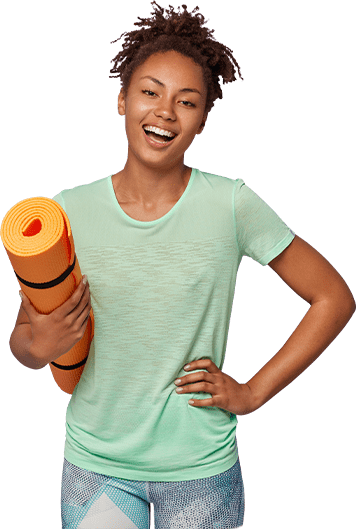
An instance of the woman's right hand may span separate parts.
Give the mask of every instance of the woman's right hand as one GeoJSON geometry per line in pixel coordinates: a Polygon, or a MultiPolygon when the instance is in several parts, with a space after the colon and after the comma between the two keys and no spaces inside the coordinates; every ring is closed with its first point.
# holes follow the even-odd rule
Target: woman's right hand
{"type": "Polygon", "coordinates": [[[32,336],[32,341],[31,348],[34,354],[39,358],[48,360],[46,363],[53,361],[69,351],[82,337],[85,331],[91,307],[89,284],[83,284],[84,275],[82,280],[70,298],[60,306],[47,315],[38,313],[25,294],[21,290],[23,297],[22,306],[26,313],[30,321],[32,336]]]}

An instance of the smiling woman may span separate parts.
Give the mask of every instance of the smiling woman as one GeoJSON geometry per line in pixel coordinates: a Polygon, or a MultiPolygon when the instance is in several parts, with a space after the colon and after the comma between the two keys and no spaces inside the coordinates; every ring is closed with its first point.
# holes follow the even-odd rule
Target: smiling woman
{"type": "Polygon", "coordinates": [[[235,64],[241,78],[240,69],[230,49],[215,40],[212,36],[213,31],[202,27],[205,22],[204,15],[192,16],[198,7],[190,15],[185,4],[183,13],[175,13],[174,8],[167,9],[168,17],[163,16],[164,10],[155,2],[151,2],[157,6],[154,17],[134,24],[147,27],[126,34],[124,49],[112,60],[115,64],[110,73],[118,73],[122,82],[118,105],[120,115],[125,115],[125,123],[128,140],[128,157],[124,169],[113,175],[112,180],[116,198],[123,210],[137,220],[154,220],[159,218],[162,211],[167,211],[180,199],[188,185],[191,169],[184,165],[184,154],[196,136],[203,131],[208,114],[213,107],[216,98],[222,98],[219,77],[226,83],[235,81],[235,64]],[[139,129],[147,126],[155,127],[143,136],[139,129]],[[171,141],[158,130],[169,132],[175,135],[171,141]]]}
{"type": "MultiPolygon", "coordinates": [[[[279,215],[233,171],[229,177],[186,165],[185,154],[198,134],[204,145],[201,162],[206,163],[206,151],[210,149],[220,165],[223,155],[235,171],[235,151],[227,153],[216,128],[213,144],[205,143],[206,125],[215,100],[223,95],[219,85],[243,78],[230,49],[215,40],[200,13],[161,8],[154,2],[156,8],[149,19],[139,19],[139,28],[129,33],[110,73],[118,73],[123,86],[115,94],[118,112],[117,121],[127,135],[118,147],[121,152],[127,140],[127,159],[108,176],[83,185],[64,189],[53,197],[68,215],[82,272],[88,277],[85,303],[90,304],[95,316],[95,331],[83,372],[67,407],[61,506],[63,529],[86,527],[131,527],[149,529],[150,505],[154,504],[155,528],[235,529],[244,523],[245,497],[236,432],[238,417],[250,414],[263,407],[314,362],[340,332],[355,311],[355,301],[344,279],[320,253],[303,241],[279,215]],[[238,372],[228,374],[224,367],[233,303],[243,314],[245,320],[234,322],[234,328],[246,327],[247,348],[238,343],[241,363],[254,356],[254,336],[261,334],[260,349],[270,349],[272,333],[281,341],[289,325],[290,305],[281,302],[284,321],[277,320],[270,334],[263,332],[264,316],[271,306],[269,299],[266,312],[262,292],[254,278],[248,282],[246,269],[265,273],[263,286],[277,284],[308,304],[308,310],[288,339],[264,366],[253,367],[253,377],[238,372]],[[242,287],[235,292],[237,272],[247,256],[242,287]],[[246,309],[249,301],[253,307],[250,318],[246,309]],[[246,300],[240,292],[246,285],[246,300]]],[[[248,471],[256,471],[256,480],[272,513],[255,527],[274,526],[275,494],[270,493],[270,474],[262,486],[263,473],[258,456],[279,482],[295,482],[291,465],[301,460],[291,434],[287,443],[280,436],[287,416],[300,414],[276,411],[279,433],[269,424],[270,437],[277,447],[288,446],[283,457],[275,451],[273,457],[258,431],[254,439],[259,445],[248,471]],[[283,462],[283,477],[275,467],[276,458],[283,462]]],[[[27,343],[35,359],[52,347],[37,338],[49,319],[22,306],[15,345],[24,356],[27,343]]],[[[270,169],[261,166],[272,199],[280,189],[270,169]]],[[[227,134],[235,133],[240,121],[232,105],[226,124],[227,134]]],[[[342,403],[342,384],[333,379],[332,386],[336,407],[342,403]]],[[[295,405],[306,408],[310,403],[302,390],[295,405]]],[[[300,504],[298,495],[290,499],[293,516],[300,504]]],[[[317,408],[327,408],[319,386],[317,408]]],[[[288,400],[283,393],[272,404],[288,400]]],[[[245,428],[253,428],[251,421],[242,421],[245,428]]],[[[274,285],[270,298],[278,299],[274,285]]]]}
{"type": "Polygon", "coordinates": [[[119,115],[125,115],[125,123],[128,142],[128,153],[126,165],[122,171],[113,175],[112,180],[116,198],[122,210],[128,215],[137,220],[156,220],[172,209],[187,188],[192,169],[184,165],[184,154],[196,136],[203,131],[206,119],[206,108],[207,88],[204,81],[203,68],[192,59],[181,54],[174,50],[164,52],[154,53],[133,71],[126,95],[123,88],[120,92],[118,102],[119,115]]]}
{"type": "Polygon", "coordinates": [[[196,135],[202,132],[206,119],[205,111],[207,94],[202,67],[189,58],[173,50],[166,52],[154,53],[134,70],[125,98],[124,89],[120,91],[118,102],[119,115],[124,115],[128,142],[128,158],[124,169],[112,178],[116,196],[121,206],[126,201],[137,202],[144,210],[147,205],[179,200],[187,185],[184,178],[190,170],[184,166],[184,155],[196,135]],[[157,186],[152,187],[152,179],[157,180],[157,186]],[[155,85],[155,92],[151,91],[149,84],[155,85]],[[190,102],[185,94],[189,90],[190,102]]]}

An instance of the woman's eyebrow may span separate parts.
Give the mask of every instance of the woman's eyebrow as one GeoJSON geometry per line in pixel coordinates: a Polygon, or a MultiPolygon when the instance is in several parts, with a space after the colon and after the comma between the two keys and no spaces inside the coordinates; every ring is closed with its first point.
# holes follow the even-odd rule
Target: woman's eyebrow
{"type": "MultiPolygon", "coordinates": [[[[147,78],[151,80],[157,84],[165,88],[165,85],[160,81],[150,76],[143,76],[145,77],[141,77],[140,80],[143,79],[147,78]]],[[[197,93],[201,95],[201,94],[198,89],[192,88],[182,88],[184,89],[180,89],[179,92],[193,92],[197,93]]]]}

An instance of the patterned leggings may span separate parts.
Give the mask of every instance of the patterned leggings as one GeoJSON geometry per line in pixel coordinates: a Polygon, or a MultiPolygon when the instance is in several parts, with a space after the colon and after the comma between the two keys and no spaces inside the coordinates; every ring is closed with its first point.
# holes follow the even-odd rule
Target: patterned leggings
{"type": "Polygon", "coordinates": [[[127,480],[101,474],[79,468],[64,459],[61,501],[62,529],[150,529],[150,520],[151,502],[154,506],[155,529],[233,529],[243,525],[245,505],[244,489],[239,458],[236,463],[228,470],[220,474],[202,479],[171,482],[162,482],[127,480]]]}

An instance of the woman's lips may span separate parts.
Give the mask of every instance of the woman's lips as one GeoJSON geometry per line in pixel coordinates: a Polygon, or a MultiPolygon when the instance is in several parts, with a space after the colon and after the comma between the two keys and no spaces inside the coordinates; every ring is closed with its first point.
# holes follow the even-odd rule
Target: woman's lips
{"type": "Polygon", "coordinates": [[[152,137],[148,136],[142,128],[144,136],[146,140],[149,145],[155,148],[166,148],[170,146],[174,141],[177,136],[175,136],[172,140],[163,143],[155,141],[152,137]]]}

